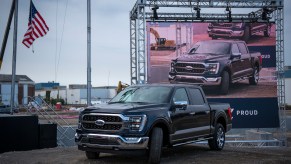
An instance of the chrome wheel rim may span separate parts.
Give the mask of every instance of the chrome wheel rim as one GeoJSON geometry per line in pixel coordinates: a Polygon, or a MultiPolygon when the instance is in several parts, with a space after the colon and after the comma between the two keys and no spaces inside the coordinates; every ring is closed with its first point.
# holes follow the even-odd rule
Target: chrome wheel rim
{"type": "Polygon", "coordinates": [[[225,139],[225,135],[223,130],[221,129],[223,128],[219,128],[217,131],[217,144],[219,148],[222,148],[224,144],[225,139]]]}

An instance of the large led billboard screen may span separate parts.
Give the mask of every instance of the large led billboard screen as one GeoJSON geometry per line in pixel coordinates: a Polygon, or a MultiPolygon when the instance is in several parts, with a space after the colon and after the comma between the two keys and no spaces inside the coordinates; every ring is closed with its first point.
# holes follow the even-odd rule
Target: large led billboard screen
{"type": "Polygon", "coordinates": [[[230,103],[233,109],[233,124],[234,128],[268,128],[279,127],[276,74],[276,66],[275,23],[193,23],[171,22],[147,22],[147,26],[148,78],[148,83],[179,83],[202,86],[209,101],[222,102],[226,102],[230,103]]]}

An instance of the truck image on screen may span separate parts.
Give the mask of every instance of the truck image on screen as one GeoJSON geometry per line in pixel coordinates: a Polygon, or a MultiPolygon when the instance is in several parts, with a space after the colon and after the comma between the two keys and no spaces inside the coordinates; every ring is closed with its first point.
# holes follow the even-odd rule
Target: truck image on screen
{"type": "Polygon", "coordinates": [[[208,27],[208,31],[209,37],[213,38],[211,39],[223,38],[228,39],[226,38],[235,39],[240,39],[245,41],[246,43],[250,38],[252,36],[258,34],[263,34],[263,36],[268,37],[270,36],[271,30],[271,24],[269,23],[209,23],[208,27]]]}
{"type": "Polygon", "coordinates": [[[262,58],[260,52],[249,52],[248,48],[244,41],[222,40],[209,40],[207,41],[202,41],[198,42],[184,55],[172,60],[169,75],[169,81],[172,83],[181,83],[196,84],[204,86],[216,86],[219,90],[219,94],[227,94],[229,90],[229,84],[237,82],[241,80],[248,79],[250,85],[257,85],[259,80],[259,73],[262,67],[262,58]]]}

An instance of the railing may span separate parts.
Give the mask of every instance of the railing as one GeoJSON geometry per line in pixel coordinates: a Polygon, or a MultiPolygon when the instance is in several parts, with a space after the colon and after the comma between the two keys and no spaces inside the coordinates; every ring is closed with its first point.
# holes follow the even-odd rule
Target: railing
{"type": "Polygon", "coordinates": [[[74,140],[74,136],[77,125],[78,124],[71,124],[64,119],[60,113],[55,110],[53,106],[50,105],[40,97],[27,97],[29,102],[26,106],[25,104],[24,106],[29,114],[38,115],[39,119],[40,122],[47,121],[48,123],[52,123],[57,124],[57,140],[58,146],[62,146],[64,147],[71,146],[75,145],[74,140]]]}

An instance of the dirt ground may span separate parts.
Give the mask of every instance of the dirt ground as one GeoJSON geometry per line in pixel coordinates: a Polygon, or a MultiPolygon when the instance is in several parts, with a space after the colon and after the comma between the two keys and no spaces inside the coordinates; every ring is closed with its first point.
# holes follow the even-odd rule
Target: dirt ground
{"type": "MultiPolygon", "coordinates": [[[[165,149],[162,154],[161,163],[291,163],[291,147],[277,148],[247,148],[227,147],[221,151],[210,151],[207,146],[187,145],[183,146],[169,149],[165,149]]],[[[56,164],[61,163],[78,163],[82,164],[107,163],[146,163],[147,159],[145,155],[123,155],[101,154],[100,159],[96,160],[88,160],[86,157],[84,152],[77,150],[77,147],[72,147],[68,148],[57,148],[37,150],[17,152],[11,152],[0,154],[0,164],[12,164],[17,163],[21,164],[46,163],[52,163],[56,164]]]]}

